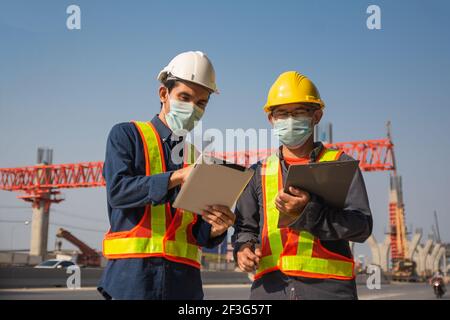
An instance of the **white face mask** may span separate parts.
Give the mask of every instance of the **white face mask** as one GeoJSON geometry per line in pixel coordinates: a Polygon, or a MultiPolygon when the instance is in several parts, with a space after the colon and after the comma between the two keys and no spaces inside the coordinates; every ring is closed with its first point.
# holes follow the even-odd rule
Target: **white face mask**
{"type": "Polygon", "coordinates": [[[290,117],[286,119],[274,120],[274,133],[279,139],[282,144],[288,146],[286,147],[295,148],[300,147],[305,144],[305,143],[313,133],[313,127],[312,118],[308,117],[290,117]]]}
{"type": "Polygon", "coordinates": [[[192,130],[203,115],[204,110],[199,107],[193,103],[185,102],[174,99],[169,99],[169,106],[170,110],[165,116],[167,123],[169,127],[176,135],[181,136],[185,135],[192,130]]]}

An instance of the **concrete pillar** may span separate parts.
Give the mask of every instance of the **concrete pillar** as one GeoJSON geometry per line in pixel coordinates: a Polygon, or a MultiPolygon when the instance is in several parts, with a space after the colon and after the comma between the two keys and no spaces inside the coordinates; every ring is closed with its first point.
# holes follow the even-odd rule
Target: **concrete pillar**
{"type": "Polygon", "coordinates": [[[430,273],[433,273],[434,261],[440,249],[441,245],[439,244],[435,244],[431,252],[432,253],[427,256],[426,267],[426,271],[430,273]]]}
{"type": "MultiPolygon", "coordinates": [[[[51,190],[40,189],[36,192],[32,207],[32,218],[30,251],[29,256],[37,256],[44,260],[46,259],[47,251],[49,216],[51,190]]],[[[47,165],[52,163],[52,159],[53,153],[52,149],[46,148],[38,148],[37,157],[37,163],[42,166],[47,165]]],[[[40,185],[45,185],[51,183],[51,169],[39,169],[35,178],[40,185]]]]}
{"type": "Polygon", "coordinates": [[[378,244],[374,236],[372,234],[368,239],[368,243],[371,250],[372,256],[371,264],[374,264],[380,266],[383,271],[387,272],[389,268],[389,257],[390,243],[390,239],[387,235],[383,244],[378,244]]]}
{"type": "Polygon", "coordinates": [[[449,245],[445,245],[446,251],[444,252],[443,263],[443,271],[447,280],[447,282],[448,284],[448,279],[447,279],[448,275],[447,271],[448,267],[447,262],[447,250],[448,252],[447,248],[448,248],[447,246],[449,245]]]}
{"type": "Polygon", "coordinates": [[[420,276],[425,276],[427,267],[426,263],[429,252],[433,243],[432,239],[428,239],[422,247],[422,245],[418,245],[416,249],[416,257],[415,261],[417,262],[417,271],[420,276]]]}
{"type": "Polygon", "coordinates": [[[388,235],[387,235],[383,244],[380,245],[380,253],[381,263],[381,267],[383,271],[388,272],[389,270],[389,263],[390,259],[389,255],[391,246],[390,240],[390,236],[388,235]]]}
{"type": "Polygon", "coordinates": [[[352,254],[354,257],[354,247],[355,243],[351,241],[349,241],[349,246],[352,254]]]}
{"type": "Polygon", "coordinates": [[[47,202],[44,200],[40,200],[38,206],[33,207],[32,212],[31,240],[30,249],[30,256],[38,256],[45,260],[47,252],[48,231],[49,223],[49,206],[45,204],[47,202]]]}
{"type": "Polygon", "coordinates": [[[422,233],[420,232],[416,232],[410,242],[408,247],[409,251],[407,257],[405,257],[411,260],[413,259],[413,256],[418,246],[422,236],[422,233]]]}
{"type": "Polygon", "coordinates": [[[439,270],[440,268],[442,272],[443,270],[444,269],[439,267],[441,267],[440,263],[441,259],[445,256],[445,252],[446,250],[445,246],[440,246],[440,248],[433,262],[433,272],[435,272],[439,270]]]}
{"type": "Polygon", "coordinates": [[[372,254],[371,264],[381,266],[380,253],[379,247],[377,242],[373,234],[367,239],[367,241],[369,246],[372,254]]]}

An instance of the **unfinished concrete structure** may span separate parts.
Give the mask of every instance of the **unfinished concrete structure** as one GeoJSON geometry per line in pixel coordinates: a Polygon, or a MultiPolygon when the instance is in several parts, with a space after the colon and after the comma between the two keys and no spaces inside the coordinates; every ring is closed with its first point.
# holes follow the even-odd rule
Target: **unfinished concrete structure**
{"type": "Polygon", "coordinates": [[[384,242],[379,244],[376,240],[373,234],[367,239],[368,243],[371,250],[372,256],[371,264],[377,265],[381,267],[381,269],[385,272],[389,271],[389,264],[390,242],[390,237],[386,235],[384,242]]]}
{"type": "Polygon", "coordinates": [[[415,261],[417,266],[417,272],[419,276],[426,276],[427,265],[426,264],[427,258],[429,254],[431,248],[433,244],[433,242],[430,238],[425,243],[424,245],[419,244],[416,249],[416,253],[413,257],[413,261],[415,261]]]}
{"type": "MultiPolygon", "coordinates": [[[[446,252],[446,246],[439,243],[435,243],[432,239],[428,239],[424,244],[420,243],[422,236],[422,231],[418,230],[408,242],[408,252],[406,258],[415,262],[417,274],[422,277],[429,277],[435,272],[439,270],[443,272],[450,271],[450,266],[447,266],[446,261],[447,257],[446,252]]],[[[378,243],[374,236],[372,235],[368,238],[368,242],[372,255],[371,263],[380,266],[383,271],[388,272],[390,271],[390,237],[386,236],[383,243],[378,243]]]]}

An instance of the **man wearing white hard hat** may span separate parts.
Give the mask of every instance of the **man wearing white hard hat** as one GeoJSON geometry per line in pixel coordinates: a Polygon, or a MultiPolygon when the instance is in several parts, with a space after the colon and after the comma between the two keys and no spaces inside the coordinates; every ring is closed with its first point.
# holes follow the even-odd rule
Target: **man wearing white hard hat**
{"type": "Polygon", "coordinates": [[[214,206],[206,208],[200,215],[171,207],[180,187],[191,171],[195,151],[192,146],[178,148],[184,141],[183,136],[194,128],[206,109],[211,93],[218,93],[213,65],[204,53],[191,51],[179,54],[159,73],[158,80],[162,83],[159,88],[160,112],[149,121],[133,121],[115,125],[109,134],[103,173],[106,182],[108,211],[111,227],[103,241],[103,254],[109,260],[98,289],[106,299],[203,299],[203,293],[200,273],[201,247],[215,247],[226,237],[227,230],[234,222],[234,215],[228,207],[214,206]]]}

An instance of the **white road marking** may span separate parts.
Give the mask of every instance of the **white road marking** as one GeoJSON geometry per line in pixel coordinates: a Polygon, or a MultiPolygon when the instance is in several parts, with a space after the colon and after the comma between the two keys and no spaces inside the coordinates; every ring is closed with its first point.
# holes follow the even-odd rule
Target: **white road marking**
{"type": "Polygon", "coordinates": [[[4,289],[0,289],[0,293],[4,292],[8,293],[9,292],[72,292],[91,291],[95,291],[98,289],[95,287],[82,287],[79,289],[57,288],[20,288],[4,289]]]}
{"type": "Polygon", "coordinates": [[[205,288],[209,289],[209,288],[213,289],[238,288],[246,288],[250,289],[251,288],[251,284],[207,284],[202,287],[205,288]]]}
{"type": "MultiPolygon", "coordinates": [[[[66,292],[95,291],[98,289],[95,287],[83,287],[79,289],[57,288],[18,288],[4,289],[0,289],[0,293],[3,292],[66,292]]],[[[246,288],[250,289],[252,284],[207,284],[202,286],[203,288],[210,289],[222,289],[237,288],[235,289],[242,288],[246,288]]]]}
{"type": "Polygon", "coordinates": [[[383,300],[389,298],[396,297],[404,295],[404,293],[385,293],[387,294],[382,294],[364,295],[359,295],[359,299],[362,300],[379,300],[377,299],[383,300]]]}

